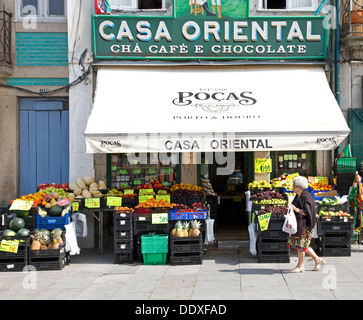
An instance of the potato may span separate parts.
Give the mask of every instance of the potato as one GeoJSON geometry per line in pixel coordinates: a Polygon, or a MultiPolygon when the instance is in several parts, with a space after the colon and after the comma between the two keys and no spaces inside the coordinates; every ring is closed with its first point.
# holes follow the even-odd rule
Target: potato
{"type": "Polygon", "coordinates": [[[85,176],[83,179],[88,186],[90,186],[94,181],[95,183],[95,181],[94,177],[90,176],[85,176]]]}
{"type": "Polygon", "coordinates": [[[102,180],[100,180],[98,184],[99,185],[99,189],[103,189],[101,190],[106,189],[107,189],[106,183],[102,180]]]}
{"type": "Polygon", "coordinates": [[[98,189],[99,187],[99,185],[95,182],[94,182],[90,184],[89,189],[98,189]]]}
{"type": "Polygon", "coordinates": [[[78,189],[78,188],[77,184],[73,183],[69,183],[69,186],[68,186],[70,190],[74,190],[78,189]]]}
{"type": "Polygon", "coordinates": [[[78,177],[77,179],[76,177],[76,182],[77,186],[83,190],[88,189],[86,183],[83,178],[78,177]]]}
{"type": "Polygon", "coordinates": [[[83,190],[82,192],[82,196],[85,198],[91,198],[92,196],[92,194],[87,190],[83,190]]]}
{"type": "Polygon", "coordinates": [[[83,194],[82,193],[82,189],[81,189],[77,187],[77,188],[73,190],[73,194],[76,196],[83,194]]]}

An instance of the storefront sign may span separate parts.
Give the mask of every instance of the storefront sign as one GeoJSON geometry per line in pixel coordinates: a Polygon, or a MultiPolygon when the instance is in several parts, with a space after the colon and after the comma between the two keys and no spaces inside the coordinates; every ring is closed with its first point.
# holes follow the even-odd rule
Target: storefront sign
{"type": "Polygon", "coordinates": [[[193,3],[186,1],[173,1],[173,15],[167,16],[156,16],[157,13],[142,17],[128,13],[124,16],[118,15],[94,15],[92,27],[95,55],[96,59],[194,59],[227,59],[326,59],[326,41],[328,34],[328,28],[324,28],[324,16],[288,15],[284,12],[280,15],[269,16],[268,10],[263,16],[253,16],[250,12],[248,1],[230,0],[229,4],[224,7],[221,15],[211,16],[207,15],[202,11],[198,14],[192,11],[193,3]]]}
{"type": "Polygon", "coordinates": [[[270,159],[255,159],[255,173],[268,173],[272,172],[272,160],[270,159]]]}

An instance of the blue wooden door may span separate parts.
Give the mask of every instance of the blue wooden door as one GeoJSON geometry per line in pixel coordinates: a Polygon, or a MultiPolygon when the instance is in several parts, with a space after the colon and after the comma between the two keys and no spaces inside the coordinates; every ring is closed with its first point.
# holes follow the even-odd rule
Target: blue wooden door
{"type": "Polygon", "coordinates": [[[56,184],[68,182],[69,176],[69,111],[63,106],[67,104],[64,101],[20,99],[19,124],[20,154],[20,170],[19,193],[23,195],[36,192],[38,184],[55,182],[56,184]]]}

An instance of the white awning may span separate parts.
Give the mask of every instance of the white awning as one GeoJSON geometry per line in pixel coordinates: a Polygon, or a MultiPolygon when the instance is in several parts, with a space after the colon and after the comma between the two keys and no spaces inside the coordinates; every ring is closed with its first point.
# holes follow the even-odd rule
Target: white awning
{"type": "Polygon", "coordinates": [[[97,83],[93,108],[89,117],[85,133],[87,153],[154,152],[195,152],[303,150],[331,150],[338,146],[349,134],[350,130],[330,89],[323,68],[317,65],[299,66],[263,65],[265,66],[223,66],[123,67],[100,67],[97,74],[97,83]]]}

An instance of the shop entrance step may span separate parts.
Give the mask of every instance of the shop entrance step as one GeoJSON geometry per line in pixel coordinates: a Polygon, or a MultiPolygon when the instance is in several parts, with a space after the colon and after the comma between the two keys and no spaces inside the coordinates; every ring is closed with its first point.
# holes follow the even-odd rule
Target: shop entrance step
{"type": "Polygon", "coordinates": [[[217,245],[218,248],[230,249],[239,248],[249,248],[249,240],[218,240],[217,245]]]}

